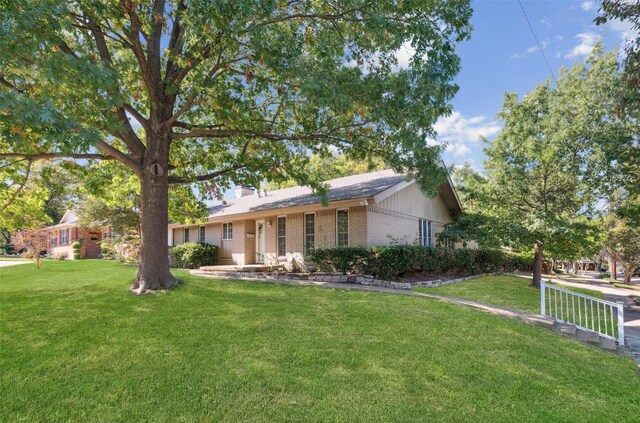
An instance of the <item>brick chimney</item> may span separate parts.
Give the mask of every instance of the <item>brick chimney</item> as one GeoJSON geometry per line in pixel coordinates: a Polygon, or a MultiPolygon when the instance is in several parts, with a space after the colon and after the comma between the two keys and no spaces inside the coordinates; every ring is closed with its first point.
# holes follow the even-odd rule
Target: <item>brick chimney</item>
{"type": "Polygon", "coordinates": [[[235,199],[255,194],[255,189],[252,187],[244,185],[240,185],[235,188],[235,199]]]}

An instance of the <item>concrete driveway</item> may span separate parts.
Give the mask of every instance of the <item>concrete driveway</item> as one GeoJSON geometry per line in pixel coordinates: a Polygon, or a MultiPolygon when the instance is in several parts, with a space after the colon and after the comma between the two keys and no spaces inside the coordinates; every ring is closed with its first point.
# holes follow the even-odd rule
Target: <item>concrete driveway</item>
{"type": "Polygon", "coordinates": [[[15,265],[24,264],[30,263],[30,261],[6,260],[8,261],[2,260],[0,260],[0,268],[3,267],[11,266],[15,265]]]}

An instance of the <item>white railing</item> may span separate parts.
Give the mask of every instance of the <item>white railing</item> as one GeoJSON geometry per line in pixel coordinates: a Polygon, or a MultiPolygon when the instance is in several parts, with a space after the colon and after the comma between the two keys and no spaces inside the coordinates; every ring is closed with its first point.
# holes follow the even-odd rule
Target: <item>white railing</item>
{"type": "Polygon", "coordinates": [[[578,328],[599,333],[600,335],[617,340],[620,345],[624,345],[624,313],[623,302],[612,302],[572,291],[541,281],[541,314],[553,318],[558,322],[574,324],[578,328]]]}

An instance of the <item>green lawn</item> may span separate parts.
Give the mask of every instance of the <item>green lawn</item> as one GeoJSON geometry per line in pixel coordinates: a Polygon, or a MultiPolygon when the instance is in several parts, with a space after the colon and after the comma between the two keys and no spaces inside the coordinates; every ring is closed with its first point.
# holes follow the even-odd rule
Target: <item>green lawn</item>
{"type": "Polygon", "coordinates": [[[39,272],[31,264],[0,269],[0,421],[156,422],[319,421],[571,422],[636,421],[640,411],[640,377],[632,361],[540,328],[433,299],[353,291],[205,279],[178,273],[184,284],[171,292],[137,297],[127,291],[136,268],[90,260],[75,262],[46,261],[39,272]]]}
{"type": "MultiPolygon", "coordinates": [[[[500,306],[532,313],[540,313],[540,290],[530,286],[531,280],[509,275],[497,275],[477,278],[438,287],[418,287],[413,290],[433,293],[477,301],[488,304],[500,306]]],[[[604,298],[601,292],[592,290],[570,287],[570,290],[599,298],[604,298]]]]}

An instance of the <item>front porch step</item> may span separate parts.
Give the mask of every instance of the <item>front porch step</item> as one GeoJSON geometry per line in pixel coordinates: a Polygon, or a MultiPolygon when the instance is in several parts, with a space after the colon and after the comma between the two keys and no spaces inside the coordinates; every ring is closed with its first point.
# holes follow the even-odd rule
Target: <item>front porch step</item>
{"type": "Polygon", "coordinates": [[[252,265],[225,265],[203,266],[198,269],[203,272],[265,272],[270,270],[272,268],[269,266],[261,265],[252,265]]]}

